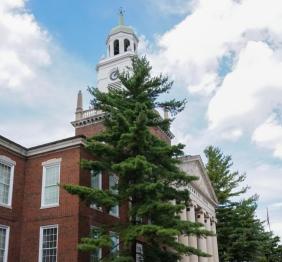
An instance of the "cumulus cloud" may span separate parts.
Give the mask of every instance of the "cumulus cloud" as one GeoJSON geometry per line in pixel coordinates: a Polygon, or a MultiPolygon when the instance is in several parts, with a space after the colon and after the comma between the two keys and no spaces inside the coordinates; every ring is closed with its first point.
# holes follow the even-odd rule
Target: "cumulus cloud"
{"type": "Polygon", "coordinates": [[[209,103],[208,116],[211,127],[218,126],[222,124],[229,124],[236,119],[236,125],[252,125],[257,124],[264,117],[275,107],[280,103],[282,96],[282,79],[281,75],[282,67],[282,61],[280,61],[278,52],[271,49],[266,43],[260,42],[249,41],[245,47],[241,50],[236,64],[233,69],[224,79],[218,90],[209,103]],[[252,122],[248,122],[250,117],[252,117],[252,122]]]}
{"type": "Polygon", "coordinates": [[[255,129],[254,133],[252,138],[255,143],[266,148],[272,149],[274,153],[274,156],[278,157],[282,159],[282,124],[276,119],[275,114],[272,114],[268,119],[255,129]]]}
{"type": "MultiPolygon", "coordinates": [[[[206,146],[211,144],[220,146],[233,155],[235,160],[240,166],[240,170],[246,171],[248,176],[247,183],[252,188],[250,193],[258,193],[260,197],[258,214],[265,220],[265,207],[274,203],[281,203],[279,182],[281,178],[281,166],[275,166],[268,162],[271,158],[266,150],[271,150],[274,157],[282,158],[282,124],[281,117],[282,105],[282,2],[278,0],[246,0],[242,1],[228,0],[198,0],[184,19],[179,23],[162,35],[158,36],[153,47],[143,40],[142,46],[150,50],[148,56],[156,71],[165,72],[174,79],[178,91],[180,86],[187,91],[185,95],[189,97],[188,108],[176,119],[173,129],[176,136],[176,142],[187,144],[187,153],[200,154],[206,146]],[[257,147],[266,149],[263,154],[257,147]],[[207,106],[201,106],[204,102],[207,106]]],[[[282,236],[282,229],[280,221],[281,209],[273,211],[273,229],[282,236]]]]}
{"type": "MultiPolygon", "coordinates": [[[[278,0],[247,0],[243,1],[225,0],[212,1],[206,0],[199,0],[193,6],[192,13],[187,15],[185,19],[170,30],[156,39],[156,48],[147,55],[151,60],[154,68],[167,73],[175,80],[177,85],[185,86],[191,95],[207,96],[210,100],[206,115],[209,128],[208,132],[217,132],[222,139],[237,140],[245,134],[251,137],[254,130],[260,126],[271,113],[274,108],[281,106],[282,89],[282,3],[278,0]]],[[[280,149],[272,147],[275,156],[280,156],[280,149]]],[[[265,142],[259,144],[265,147],[265,142]]]]}
{"type": "Polygon", "coordinates": [[[0,33],[1,37],[0,46],[0,104],[1,118],[0,133],[3,135],[27,146],[35,145],[72,135],[74,133],[69,123],[72,119],[75,106],[75,100],[78,89],[82,89],[91,84],[92,76],[91,68],[78,59],[64,52],[63,50],[49,34],[38,23],[33,15],[26,8],[26,2],[23,0],[0,0],[0,33]]]}
{"type": "Polygon", "coordinates": [[[24,6],[24,1],[16,0],[2,0],[0,6],[0,33],[1,37],[0,50],[0,89],[9,88],[13,89],[22,87],[23,82],[34,78],[36,73],[36,68],[47,66],[52,62],[48,50],[49,38],[46,32],[40,28],[34,19],[33,15],[26,12],[24,6]]]}

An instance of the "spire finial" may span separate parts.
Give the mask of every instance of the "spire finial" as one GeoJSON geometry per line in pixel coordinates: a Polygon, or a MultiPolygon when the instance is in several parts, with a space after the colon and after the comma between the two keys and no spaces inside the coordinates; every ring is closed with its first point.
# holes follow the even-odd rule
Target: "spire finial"
{"type": "Polygon", "coordinates": [[[125,13],[122,7],[120,7],[119,12],[119,25],[124,25],[124,13],[125,13]]]}
{"type": "Polygon", "coordinates": [[[77,120],[81,119],[83,110],[83,102],[82,93],[80,89],[77,96],[77,105],[75,114],[76,116],[76,120],[77,120]]]}

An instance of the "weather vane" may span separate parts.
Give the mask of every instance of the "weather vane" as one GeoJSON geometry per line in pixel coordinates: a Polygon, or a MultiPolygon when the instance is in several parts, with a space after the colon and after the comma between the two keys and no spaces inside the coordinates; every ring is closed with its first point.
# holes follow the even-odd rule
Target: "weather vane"
{"type": "Polygon", "coordinates": [[[123,8],[121,7],[120,6],[119,13],[119,23],[120,25],[124,25],[124,16],[125,12],[123,8]]]}
{"type": "Polygon", "coordinates": [[[119,9],[119,14],[123,16],[125,12],[123,8],[121,6],[119,9]]]}

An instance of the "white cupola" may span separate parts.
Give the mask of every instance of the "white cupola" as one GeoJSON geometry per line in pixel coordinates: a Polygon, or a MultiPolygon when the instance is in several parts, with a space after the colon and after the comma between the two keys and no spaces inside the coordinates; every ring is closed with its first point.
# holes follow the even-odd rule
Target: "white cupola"
{"type": "Polygon", "coordinates": [[[107,43],[107,57],[112,57],[118,55],[123,54],[127,52],[132,52],[136,53],[138,45],[138,39],[133,30],[131,27],[125,25],[124,20],[124,15],[122,10],[120,10],[119,15],[119,22],[118,26],[114,27],[111,31],[107,38],[106,45],[107,43]]]}
{"type": "Polygon", "coordinates": [[[117,69],[121,72],[131,65],[132,57],[137,54],[138,44],[138,39],[134,31],[131,27],[125,25],[124,18],[124,14],[122,10],[120,10],[119,15],[119,21],[118,25],[111,30],[106,40],[107,52],[107,56],[100,60],[96,67],[97,75],[97,87],[101,90],[107,90],[108,86],[114,84],[118,84],[117,69]]]}

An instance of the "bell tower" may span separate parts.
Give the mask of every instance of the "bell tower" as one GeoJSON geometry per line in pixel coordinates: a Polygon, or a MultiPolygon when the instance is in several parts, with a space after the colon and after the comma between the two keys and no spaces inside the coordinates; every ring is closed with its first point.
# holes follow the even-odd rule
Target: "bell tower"
{"type": "Polygon", "coordinates": [[[97,86],[100,90],[105,91],[109,85],[118,84],[117,74],[117,69],[121,73],[126,67],[131,65],[131,58],[137,54],[138,43],[139,41],[134,31],[131,27],[125,25],[124,18],[124,13],[121,9],[119,12],[119,21],[118,25],[111,30],[106,40],[107,52],[107,56],[99,61],[96,67],[97,75],[97,86]]]}
{"type": "MultiPolygon", "coordinates": [[[[125,25],[124,18],[124,14],[122,10],[119,11],[119,24],[111,30],[106,40],[107,56],[99,61],[96,67],[97,79],[96,87],[102,91],[107,91],[108,87],[111,86],[120,85],[118,77],[117,71],[121,72],[131,65],[131,60],[137,53],[138,43],[138,39],[135,33],[131,27],[125,25]]],[[[75,135],[83,135],[87,137],[90,137],[104,130],[104,126],[103,124],[105,113],[99,110],[96,110],[92,108],[85,110],[83,108],[83,98],[80,90],[77,97],[77,105],[75,115],[75,121],[70,123],[75,127],[75,135]]],[[[172,132],[165,132],[159,128],[151,128],[151,132],[160,138],[169,143],[173,136],[172,132]]],[[[164,117],[168,117],[166,113],[164,117]]]]}

